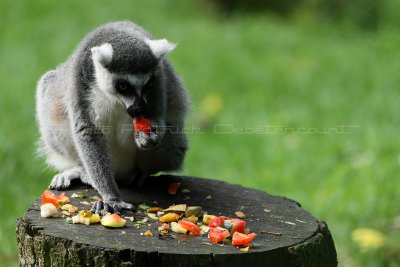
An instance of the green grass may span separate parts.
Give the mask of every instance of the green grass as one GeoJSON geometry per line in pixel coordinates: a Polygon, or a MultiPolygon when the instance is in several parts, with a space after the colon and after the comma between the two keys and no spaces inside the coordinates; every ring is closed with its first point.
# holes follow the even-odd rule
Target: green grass
{"type": "Polygon", "coordinates": [[[0,221],[0,260],[4,263],[16,265],[15,220],[46,187],[54,173],[44,167],[43,161],[34,157],[35,144],[38,134],[35,123],[34,100],[35,84],[41,74],[65,60],[80,39],[92,28],[107,21],[129,19],[142,25],[157,37],[166,37],[179,45],[170,57],[191,93],[194,106],[186,126],[201,126],[202,134],[189,134],[191,148],[186,161],[185,174],[197,176],[212,177],[296,199],[316,217],[326,220],[332,232],[342,266],[399,266],[400,256],[399,205],[400,201],[399,188],[400,141],[398,135],[400,120],[400,60],[400,31],[389,24],[377,31],[365,33],[343,25],[336,26],[304,17],[283,20],[272,16],[237,14],[228,19],[220,17],[207,5],[192,1],[134,1],[122,1],[118,5],[107,1],[71,1],[67,2],[3,0],[0,4],[0,59],[1,96],[0,101],[0,206],[3,215],[0,221]],[[261,134],[216,134],[212,126],[216,124],[228,124],[235,128],[246,127],[281,126],[294,129],[305,128],[311,130],[337,127],[341,125],[353,125],[348,134],[265,133],[261,134]],[[360,227],[374,228],[387,236],[383,247],[364,252],[352,241],[351,232],[360,227]],[[213,94],[222,104],[222,108],[207,116],[206,99],[213,94]]]}

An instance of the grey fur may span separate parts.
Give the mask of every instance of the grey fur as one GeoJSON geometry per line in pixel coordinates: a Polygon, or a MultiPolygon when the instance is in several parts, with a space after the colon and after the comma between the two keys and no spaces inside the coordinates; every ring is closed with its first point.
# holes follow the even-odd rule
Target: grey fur
{"type": "Polygon", "coordinates": [[[49,164],[61,172],[52,179],[50,188],[59,189],[68,187],[73,179],[79,179],[95,188],[103,198],[104,203],[96,203],[93,208],[97,213],[101,209],[114,210],[134,208],[131,204],[124,202],[120,197],[116,181],[123,183],[129,183],[134,180],[141,182],[146,176],[162,171],[177,170],[181,168],[187,148],[187,140],[183,128],[185,114],[190,105],[188,95],[175,71],[164,55],[174,47],[165,40],[156,43],[154,47],[147,41],[154,39],[139,26],[127,21],[106,24],[89,33],[80,43],[66,62],[45,74],[38,82],[36,98],[37,105],[37,119],[41,135],[40,149],[45,155],[49,164]],[[140,116],[151,119],[153,128],[149,136],[138,132],[135,137],[132,128],[132,117],[140,116]],[[128,95],[119,94],[114,88],[121,79],[125,82],[129,80],[130,91],[128,95]]]}

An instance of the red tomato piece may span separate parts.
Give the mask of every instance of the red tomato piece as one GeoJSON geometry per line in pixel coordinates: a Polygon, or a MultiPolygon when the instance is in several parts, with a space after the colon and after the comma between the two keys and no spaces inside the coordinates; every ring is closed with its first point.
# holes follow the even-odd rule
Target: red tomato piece
{"type": "Polygon", "coordinates": [[[220,216],[218,217],[217,217],[211,220],[208,226],[211,228],[218,227],[222,226],[224,224],[224,220],[226,220],[229,218],[225,216],[220,216]]]}
{"type": "Polygon", "coordinates": [[[256,234],[254,233],[249,234],[245,234],[237,232],[235,232],[232,237],[232,245],[237,246],[246,245],[250,244],[250,243],[256,236],[256,234]]]}
{"type": "Polygon", "coordinates": [[[171,183],[168,188],[168,193],[172,195],[175,195],[177,192],[181,184],[182,183],[175,182],[173,183],[171,183]]]}
{"type": "Polygon", "coordinates": [[[134,130],[135,132],[142,131],[147,135],[150,133],[151,129],[151,121],[142,117],[139,117],[134,119],[134,130]]]}
{"type": "Polygon", "coordinates": [[[54,197],[54,193],[50,192],[52,191],[47,190],[43,192],[41,198],[42,196],[42,204],[51,203],[55,206],[57,207],[61,206],[60,205],[56,199],[54,197]]]}
{"type": "Polygon", "coordinates": [[[229,231],[223,228],[219,227],[214,227],[216,228],[210,228],[208,235],[211,242],[216,243],[220,242],[226,238],[230,236],[230,235],[229,231]]]}
{"type": "Polygon", "coordinates": [[[246,222],[240,219],[234,218],[232,219],[231,219],[228,221],[232,224],[231,233],[237,232],[236,231],[240,233],[244,233],[245,228],[246,224],[246,222]]]}
{"type": "Polygon", "coordinates": [[[178,222],[181,227],[189,231],[194,235],[195,235],[199,236],[201,231],[200,232],[200,228],[195,224],[189,221],[183,220],[181,220],[178,222]]]}
{"type": "Polygon", "coordinates": [[[49,190],[45,190],[42,194],[42,204],[51,203],[57,207],[59,207],[59,206],[70,202],[70,198],[63,193],[61,195],[57,196],[52,192],[49,190]]]}

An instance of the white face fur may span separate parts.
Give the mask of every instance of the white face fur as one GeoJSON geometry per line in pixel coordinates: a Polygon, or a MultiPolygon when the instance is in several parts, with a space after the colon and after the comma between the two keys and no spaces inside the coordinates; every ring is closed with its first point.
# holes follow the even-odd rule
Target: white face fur
{"type": "MultiPolygon", "coordinates": [[[[132,85],[136,88],[141,88],[151,77],[151,73],[144,74],[130,75],[127,74],[123,75],[114,74],[109,72],[106,67],[112,60],[113,54],[113,48],[110,43],[107,43],[91,48],[92,55],[92,59],[94,64],[95,70],[95,79],[98,87],[104,92],[110,95],[116,95],[117,93],[114,87],[113,81],[117,78],[127,80],[132,85]]],[[[147,39],[145,42],[150,48],[154,56],[159,60],[173,50],[177,46],[169,42],[165,39],[155,40],[151,40],[147,39]]],[[[139,96],[141,92],[137,92],[139,96]]]]}

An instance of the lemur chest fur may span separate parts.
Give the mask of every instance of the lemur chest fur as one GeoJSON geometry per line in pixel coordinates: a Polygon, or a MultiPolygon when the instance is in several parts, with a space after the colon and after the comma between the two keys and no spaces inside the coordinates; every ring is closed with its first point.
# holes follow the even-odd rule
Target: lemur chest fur
{"type": "Polygon", "coordinates": [[[120,103],[100,90],[95,90],[98,88],[92,88],[92,96],[93,114],[96,130],[102,133],[106,141],[106,145],[112,159],[113,168],[117,179],[121,176],[131,175],[135,167],[135,157],[137,148],[134,141],[133,124],[133,120],[126,112],[120,103]]]}

